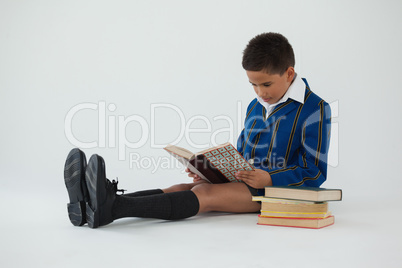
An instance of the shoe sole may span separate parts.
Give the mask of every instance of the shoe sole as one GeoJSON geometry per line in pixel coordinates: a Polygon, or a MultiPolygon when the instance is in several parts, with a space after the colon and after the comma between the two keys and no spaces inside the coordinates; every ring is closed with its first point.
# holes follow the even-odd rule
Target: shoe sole
{"type": "Polygon", "coordinates": [[[85,175],[85,179],[88,186],[89,201],[86,205],[86,216],[89,228],[95,228],[99,227],[100,223],[99,219],[100,219],[99,200],[104,200],[105,195],[102,191],[102,189],[105,189],[105,182],[106,178],[103,158],[97,155],[93,155],[89,160],[85,175]]]}
{"type": "Polygon", "coordinates": [[[87,189],[85,181],[86,159],[85,154],[79,149],[76,148],[71,150],[65,162],[64,175],[65,184],[68,192],[70,201],[67,205],[68,214],[71,222],[74,226],[83,226],[86,222],[86,202],[88,198],[87,189]]]}

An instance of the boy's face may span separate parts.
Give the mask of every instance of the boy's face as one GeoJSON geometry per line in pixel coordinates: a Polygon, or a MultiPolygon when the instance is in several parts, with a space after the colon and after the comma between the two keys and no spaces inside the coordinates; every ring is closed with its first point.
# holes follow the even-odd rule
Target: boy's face
{"type": "Polygon", "coordinates": [[[246,71],[249,81],[252,85],[257,95],[266,102],[270,104],[273,104],[279,101],[284,95],[288,89],[292,82],[295,74],[294,67],[289,67],[283,75],[275,74],[270,74],[263,71],[246,71]]]}

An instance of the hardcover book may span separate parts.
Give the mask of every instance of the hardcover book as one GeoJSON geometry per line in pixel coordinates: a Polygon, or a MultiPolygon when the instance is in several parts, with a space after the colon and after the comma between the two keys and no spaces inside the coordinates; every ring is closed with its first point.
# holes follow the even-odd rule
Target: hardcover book
{"type": "Polygon", "coordinates": [[[317,202],[332,201],[338,201],[342,200],[342,189],[332,189],[312,187],[303,187],[281,186],[266,186],[265,189],[265,196],[267,197],[274,198],[289,199],[309,201],[317,202]]]}
{"type": "Polygon", "coordinates": [[[177,146],[171,145],[166,146],[164,149],[168,152],[191,171],[196,174],[201,178],[215,184],[219,183],[234,182],[238,181],[235,176],[235,173],[240,170],[255,170],[243,157],[231,143],[226,143],[202,151],[197,153],[193,153],[188,150],[177,146]]]}
{"type": "Polygon", "coordinates": [[[261,211],[269,212],[275,212],[280,213],[277,215],[282,215],[283,213],[287,213],[295,214],[294,216],[300,214],[299,217],[304,214],[310,215],[306,217],[314,217],[311,215],[319,215],[317,214],[325,215],[328,211],[328,202],[314,202],[308,201],[290,200],[284,199],[268,198],[260,196],[253,196],[253,201],[261,201],[261,211]]]}
{"type": "Polygon", "coordinates": [[[307,213],[299,212],[289,212],[275,211],[271,211],[261,210],[261,216],[270,217],[274,217],[293,218],[325,218],[331,215],[331,212],[311,212],[307,213]]]}
{"type": "Polygon", "coordinates": [[[334,216],[329,216],[325,218],[295,218],[269,217],[265,217],[260,215],[258,219],[258,224],[263,225],[281,226],[290,227],[294,227],[307,228],[318,229],[334,224],[334,216]]]}

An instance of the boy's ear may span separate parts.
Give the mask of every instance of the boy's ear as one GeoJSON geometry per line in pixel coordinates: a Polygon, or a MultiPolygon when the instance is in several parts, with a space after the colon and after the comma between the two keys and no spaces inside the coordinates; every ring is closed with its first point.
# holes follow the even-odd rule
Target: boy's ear
{"type": "Polygon", "coordinates": [[[294,81],[293,80],[295,73],[294,67],[289,67],[286,72],[287,76],[287,78],[288,82],[294,81]]]}

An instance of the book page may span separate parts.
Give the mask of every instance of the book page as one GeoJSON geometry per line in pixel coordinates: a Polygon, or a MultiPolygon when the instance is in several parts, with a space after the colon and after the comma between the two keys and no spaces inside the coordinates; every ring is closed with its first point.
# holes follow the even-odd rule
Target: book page
{"type": "Polygon", "coordinates": [[[181,147],[175,146],[170,144],[164,148],[167,151],[172,154],[174,154],[182,157],[188,160],[189,160],[195,155],[190,151],[181,147]]]}
{"type": "MultiPolygon", "coordinates": [[[[192,173],[196,174],[201,178],[209,182],[210,182],[207,178],[194,167],[190,162],[191,157],[192,159],[194,156],[192,153],[184,149],[185,150],[183,153],[185,154],[188,152],[189,154],[186,155],[190,156],[190,159],[185,157],[182,156],[172,151],[166,147],[164,149],[175,158],[182,164],[189,169],[192,173]],[[191,156],[189,155],[190,154],[191,154],[191,156]]],[[[176,147],[179,148],[181,147],[176,147]]],[[[173,147],[175,147],[174,145],[173,147]]]]}
{"type": "Polygon", "coordinates": [[[195,168],[192,164],[188,162],[188,165],[187,166],[191,172],[197,175],[202,179],[206,180],[206,181],[210,182],[202,173],[195,168]]]}

